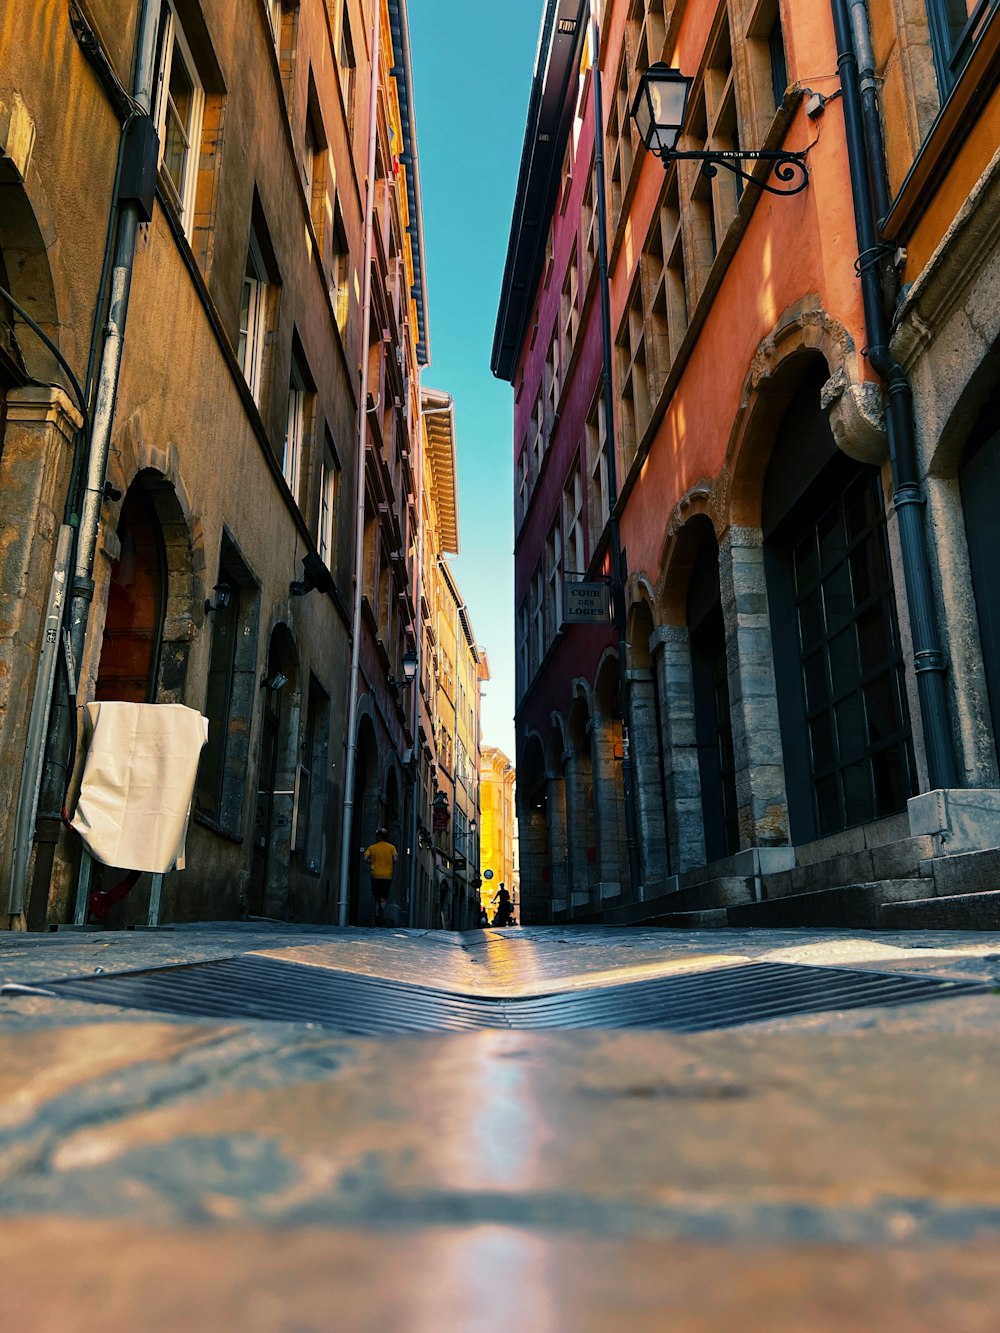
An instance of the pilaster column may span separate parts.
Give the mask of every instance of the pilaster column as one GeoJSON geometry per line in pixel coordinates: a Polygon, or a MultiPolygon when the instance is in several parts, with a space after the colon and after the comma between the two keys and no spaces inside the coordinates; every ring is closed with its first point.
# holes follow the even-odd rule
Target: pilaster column
{"type": "Polygon", "coordinates": [[[761,530],[755,528],[730,527],[719,547],[720,592],[725,626],[741,847],[786,845],[789,839],[787,801],[766,588],[761,530]]]}
{"type": "Polygon", "coordinates": [[[567,820],[567,803],[566,784],[563,774],[551,772],[545,775],[547,796],[548,840],[550,871],[551,880],[550,885],[551,899],[564,901],[568,907],[567,820]]]}
{"type": "Polygon", "coordinates": [[[620,726],[615,721],[596,714],[591,718],[590,729],[598,874],[601,898],[617,897],[623,890],[622,862],[625,852],[625,837],[622,776],[620,759],[616,757],[616,748],[621,746],[620,726]]]}
{"type": "Polygon", "coordinates": [[[666,799],[667,833],[670,845],[672,871],[677,874],[705,864],[706,856],[699,761],[695,722],[693,682],[689,636],[687,626],[659,626],[654,631],[650,643],[660,696],[660,726],[666,799]]]}
{"type": "Polygon", "coordinates": [[[633,667],[629,672],[630,728],[640,856],[646,897],[651,897],[669,876],[663,786],[660,763],[660,741],[657,722],[656,685],[651,671],[633,667]]]}
{"type": "Polygon", "coordinates": [[[63,390],[53,386],[31,385],[10,390],[6,398],[6,420],[0,447],[0,813],[0,912],[6,912],[9,862],[13,841],[13,826],[23,763],[26,731],[34,689],[45,614],[54,563],[55,545],[71,469],[73,440],[82,420],[63,390]]]}

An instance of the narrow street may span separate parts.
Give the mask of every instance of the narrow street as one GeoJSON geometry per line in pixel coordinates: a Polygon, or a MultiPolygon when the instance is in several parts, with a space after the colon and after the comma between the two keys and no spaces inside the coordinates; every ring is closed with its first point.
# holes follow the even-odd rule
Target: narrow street
{"type": "Polygon", "coordinates": [[[10,1282],[0,1287],[0,1326],[21,1331],[98,1326],[103,1330],[430,1329],[977,1329],[995,1328],[1000,1288],[1000,999],[1000,938],[980,933],[684,932],[582,928],[466,932],[370,931],[223,923],[146,932],[9,935],[0,942],[2,1240],[10,1282]],[[158,1012],[108,1002],[123,974],[199,963],[204,981],[158,1012]],[[300,996],[297,1022],[262,1019],[279,997],[300,996]],[[13,990],[76,978],[63,996],[13,990]],[[236,970],[220,1000],[219,963],[236,970]],[[784,1014],[761,1019],[761,993],[784,1014]],[[103,1002],[79,998],[95,982],[103,1002]],[[406,1027],[470,1028],[406,1034],[406,1027]],[[538,1016],[544,996],[557,1026],[538,1016]]]}

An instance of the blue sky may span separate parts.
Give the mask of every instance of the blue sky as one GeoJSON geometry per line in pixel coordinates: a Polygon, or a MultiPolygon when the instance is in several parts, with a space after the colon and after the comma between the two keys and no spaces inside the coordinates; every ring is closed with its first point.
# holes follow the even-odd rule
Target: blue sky
{"type": "Polygon", "coordinates": [[[431,363],[422,382],[455,395],[458,446],[460,555],[452,564],[470,611],[477,638],[488,654],[493,678],[483,689],[483,743],[499,745],[513,759],[514,653],[513,644],[512,389],[491,375],[489,363],[543,0],[507,0],[500,6],[460,0],[410,0],[409,16],[427,264],[431,363]]]}

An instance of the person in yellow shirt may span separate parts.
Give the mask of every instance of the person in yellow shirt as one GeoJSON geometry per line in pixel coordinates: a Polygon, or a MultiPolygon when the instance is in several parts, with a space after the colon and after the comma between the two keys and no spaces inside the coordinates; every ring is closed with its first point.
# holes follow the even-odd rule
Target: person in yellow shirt
{"type": "Polygon", "coordinates": [[[374,925],[379,926],[385,925],[385,909],[390,895],[392,878],[395,864],[398,858],[397,848],[387,840],[387,830],[383,827],[379,827],[376,832],[376,841],[367,848],[363,854],[371,869],[371,883],[374,905],[374,925]]]}

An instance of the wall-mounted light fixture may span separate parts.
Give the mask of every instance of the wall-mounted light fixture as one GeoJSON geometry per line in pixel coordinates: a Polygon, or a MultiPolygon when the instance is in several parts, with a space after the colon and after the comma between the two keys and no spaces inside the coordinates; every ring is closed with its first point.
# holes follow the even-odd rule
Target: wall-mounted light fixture
{"type": "Polygon", "coordinates": [[[205,611],[206,615],[218,610],[222,610],[229,606],[232,598],[233,590],[231,586],[220,582],[213,587],[213,598],[205,600],[205,611]]]}
{"type": "Polygon", "coordinates": [[[688,98],[693,80],[664,62],[655,62],[642,74],[631,111],[644,145],[659,158],[665,167],[677,160],[700,161],[702,174],[710,178],[716,176],[719,166],[724,167],[745,181],[773,194],[792,195],[804,190],[809,181],[805,152],[783,150],[712,150],[694,151],[678,150],[677,144],[685,122],[688,98]],[[773,176],[780,184],[767,183],[743,169],[742,162],[766,161],[773,163],[773,176]]]}
{"type": "Polygon", "coordinates": [[[270,676],[265,672],[260,681],[260,686],[274,692],[280,691],[288,682],[288,677],[279,670],[270,676]]]}

